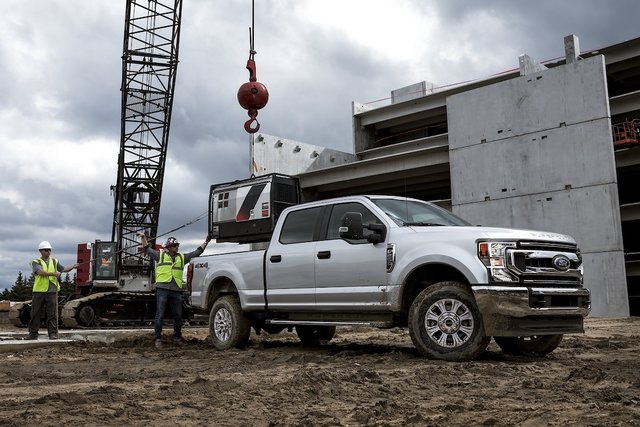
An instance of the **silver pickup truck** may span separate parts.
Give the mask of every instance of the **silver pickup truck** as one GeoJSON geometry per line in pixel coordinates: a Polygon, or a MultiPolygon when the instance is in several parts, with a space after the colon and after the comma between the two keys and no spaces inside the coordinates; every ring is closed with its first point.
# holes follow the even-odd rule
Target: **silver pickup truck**
{"type": "Polygon", "coordinates": [[[484,352],[492,336],[506,354],[546,355],[558,346],[564,333],[583,333],[583,320],[590,310],[590,291],[583,287],[581,253],[572,237],[550,232],[473,226],[442,208],[419,200],[387,196],[353,196],[302,204],[286,208],[278,218],[271,240],[266,249],[205,256],[193,259],[190,277],[192,305],[209,314],[211,338],[216,349],[246,346],[252,329],[274,333],[293,328],[304,344],[333,339],[337,326],[406,327],[417,350],[427,357],[456,361],[473,359],[484,352]]]}

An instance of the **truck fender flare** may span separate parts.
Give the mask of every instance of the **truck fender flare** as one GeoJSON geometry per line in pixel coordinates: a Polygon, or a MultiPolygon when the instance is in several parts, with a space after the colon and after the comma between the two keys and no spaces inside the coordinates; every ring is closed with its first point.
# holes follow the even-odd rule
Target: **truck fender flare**
{"type": "Polygon", "coordinates": [[[216,275],[216,276],[208,280],[207,293],[207,308],[210,309],[213,304],[220,296],[233,294],[239,296],[239,293],[235,284],[232,279],[224,275],[216,275]]]}
{"type": "Polygon", "coordinates": [[[457,271],[464,277],[466,282],[470,284],[482,283],[486,282],[486,269],[481,268],[479,260],[473,259],[465,259],[466,257],[462,257],[462,260],[448,255],[431,255],[414,259],[411,263],[401,267],[397,274],[400,280],[395,283],[406,283],[407,279],[417,270],[432,265],[443,265],[451,268],[457,271]],[[469,266],[477,267],[472,269],[469,266]]]}

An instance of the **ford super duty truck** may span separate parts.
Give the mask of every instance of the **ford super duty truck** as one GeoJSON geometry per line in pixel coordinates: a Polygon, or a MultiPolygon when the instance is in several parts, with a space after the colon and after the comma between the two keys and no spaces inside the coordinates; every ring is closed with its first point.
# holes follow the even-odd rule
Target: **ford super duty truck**
{"type": "MultiPolygon", "coordinates": [[[[428,357],[456,361],[473,359],[484,351],[492,337],[506,354],[546,355],[558,346],[564,333],[583,333],[583,320],[590,310],[590,291],[583,286],[581,254],[574,239],[566,235],[550,232],[474,226],[438,206],[415,199],[377,195],[346,197],[288,206],[280,211],[274,224],[270,240],[264,249],[204,256],[193,260],[189,274],[192,305],[209,314],[210,335],[215,348],[222,350],[247,345],[251,329],[273,333],[294,328],[303,344],[332,339],[337,326],[359,325],[383,328],[406,327],[418,352],[428,357]]],[[[273,207],[258,197],[259,190],[244,196],[245,218],[268,214],[273,207]],[[253,208],[247,210],[247,195],[253,208]]],[[[229,206],[229,194],[220,193],[209,200],[213,208],[228,208],[237,214],[242,208],[229,206]]]]}

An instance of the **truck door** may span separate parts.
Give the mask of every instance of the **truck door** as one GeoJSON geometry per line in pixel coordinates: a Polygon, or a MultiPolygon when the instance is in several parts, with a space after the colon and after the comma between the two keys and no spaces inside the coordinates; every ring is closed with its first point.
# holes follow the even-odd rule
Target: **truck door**
{"type": "MultiPolygon", "coordinates": [[[[338,230],[342,216],[347,212],[361,212],[363,219],[363,223],[383,223],[374,213],[361,203],[352,202],[333,205],[331,212],[325,238],[316,244],[315,256],[316,307],[344,311],[359,311],[384,310],[388,308],[387,293],[386,248],[386,242],[375,244],[369,243],[365,238],[361,241],[350,243],[340,238],[338,230]]],[[[365,236],[373,232],[369,230],[365,230],[365,236]]]]}
{"type": "Polygon", "coordinates": [[[318,233],[317,226],[322,207],[316,207],[289,212],[285,219],[277,241],[272,241],[267,251],[266,267],[267,287],[267,301],[270,309],[296,310],[315,307],[315,270],[314,260],[317,242],[313,239],[318,233]]]}

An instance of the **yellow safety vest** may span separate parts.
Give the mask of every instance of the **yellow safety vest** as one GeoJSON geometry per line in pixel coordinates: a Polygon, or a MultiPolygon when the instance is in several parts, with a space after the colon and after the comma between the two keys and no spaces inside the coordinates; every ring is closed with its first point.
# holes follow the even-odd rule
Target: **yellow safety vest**
{"type": "Polygon", "coordinates": [[[182,289],[182,283],[184,263],[184,256],[180,253],[177,254],[174,261],[172,261],[171,256],[162,251],[160,251],[159,260],[156,266],[156,283],[170,283],[172,278],[174,279],[178,287],[182,289]]]}
{"type": "MultiPolygon", "coordinates": [[[[57,277],[53,276],[42,276],[36,274],[34,280],[34,284],[32,292],[48,292],[49,286],[50,283],[54,284],[58,292],[60,291],[60,286],[57,277]]],[[[34,259],[31,263],[35,262],[39,263],[44,271],[50,273],[57,272],[58,266],[58,262],[56,259],[50,258],[50,261],[48,265],[43,259],[39,258],[40,259],[34,259]]]]}

